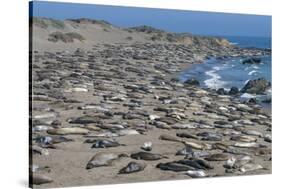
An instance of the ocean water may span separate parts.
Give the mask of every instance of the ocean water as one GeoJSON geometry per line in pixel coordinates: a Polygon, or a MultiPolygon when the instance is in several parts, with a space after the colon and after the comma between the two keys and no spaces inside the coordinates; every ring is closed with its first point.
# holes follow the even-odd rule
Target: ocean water
{"type": "Polygon", "coordinates": [[[269,37],[255,37],[235,36],[220,36],[227,39],[232,43],[241,47],[247,48],[248,47],[264,48],[268,48],[271,49],[271,38],[269,37]]]}
{"type": "MultiPolygon", "coordinates": [[[[261,56],[262,62],[261,64],[242,64],[243,58],[231,58],[223,60],[219,60],[213,59],[208,60],[204,63],[195,65],[188,69],[183,71],[180,76],[180,80],[183,82],[190,78],[195,78],[199,81],[201,86],[204,87],[214,89],[224,88],[227,90],[234,86],[239,88],[239,89],[243,88],[248,81],[259,78],[264,78],[271,82],[272,76],[271,56],[261,56]]],[[[241,47],[271,48],[271,39],[262,37],[225,37],[232,43],[241,47]]],[[[253,98],[255,97],[261,101],[267,99],[271,99],[271,89],[269,89],[264,96],[262,95],[242,94],[241,98],[244,99],[253,98]]]]}

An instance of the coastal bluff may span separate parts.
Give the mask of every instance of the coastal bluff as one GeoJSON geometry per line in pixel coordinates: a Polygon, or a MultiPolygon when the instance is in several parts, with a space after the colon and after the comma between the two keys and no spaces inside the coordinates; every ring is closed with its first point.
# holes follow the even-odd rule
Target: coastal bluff
{"type": "Polygon", "coordinates": [[[33,36],[32,41],[33,45],[36,49],[61,50],[81,48],[89,49],[93,44],[116,43],[124,43],[128,44],[137,43],[160,43],[164,44],[166,43],[181,44],[189,46],[196,46],[206,48],[210,47],[223,48],[235,48],[227,39],[217,37],[201,36],[188,33],[171,33],[145,25],[127,28],[122,28],[111,24],[105,21],[82,18],[76,19],[55,20],[55,19],[37,17],[33,17],[29,19],[31,22],[30,29],[34,35],[33,36]]]}

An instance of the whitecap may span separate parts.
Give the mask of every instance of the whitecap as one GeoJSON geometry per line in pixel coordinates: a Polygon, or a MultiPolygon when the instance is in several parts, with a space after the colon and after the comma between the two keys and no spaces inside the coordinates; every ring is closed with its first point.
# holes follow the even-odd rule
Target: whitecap
{"type": "Polygon", "coordinates": [[[251,68],[249,67],[247,67],[244,69],[246,71],[251,68]]]}
{"type": "Polygon", "coordinates": [[[251,81],[249,79],[245,81],[244,84],[247,84],[249,82],[247,81],[251,81]]]}
{"type": "Polygon", "coordinates": [[[256,73],[261,73],[255,70],[253,70],[249,72],[248,75],[251,76],[255,74],[256,73]]]}
{"type": "Polygon", "coordinates": [[[221,70],[221,68],[217,66],[216,66],[212,68],[214,69],[213,70],[217,71],[221,70]]]}
{"type": "Polygon", "coordinates": [[[255,65],[254,65],[250,68],[256,69],[260,69],[261,68],[255,65]]]}
{"type": "Polygon", "coordinates": [[[255,98],[257,96],[252,94],[246,93],[245,93],[241,95],[240,98],[245,99],[255,98]]]}
{"type": "MultiPolygon", "coordinates": [[[[205,74],[211,77],[211,78],[204,81],[205,85],[210,88],[216,89],[221,88],[227,83],[225,82],[220,80],[221,78],[221,76],[216,73],[216,70],[209,70],[211,71],[206,71],[205,74]]],[[[213,68],[216,69],[218,68],[213,68]]]]}

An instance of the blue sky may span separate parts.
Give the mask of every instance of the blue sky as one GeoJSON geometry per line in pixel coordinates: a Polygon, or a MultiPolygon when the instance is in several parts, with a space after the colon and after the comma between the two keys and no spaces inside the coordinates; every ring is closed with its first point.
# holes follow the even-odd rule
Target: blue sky
{"type": "Polygon", "coordinates": [[[271,37],[271,16],[264,16],[240,14],[219,13],[192,11],[143,8],[111,6],[108,6],[89,4],[65,3],[35,1],[33,5],[33,15],[35,16],[52,18],[61,20],[71,18],[90,18],[100,20],[105,20],[111,23],[111,24],[123,27],[129,27],[143,25],[148,25],[171,32],[188,32],[196,34],[207,35],[238,36],[256,36],[271,37]]]}

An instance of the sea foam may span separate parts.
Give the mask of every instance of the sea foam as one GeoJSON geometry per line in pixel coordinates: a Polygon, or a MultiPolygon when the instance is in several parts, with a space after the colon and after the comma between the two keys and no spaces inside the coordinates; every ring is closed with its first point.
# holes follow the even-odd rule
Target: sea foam
{"type": "Polygon", "coordinates": [[[218,71],[222,68],[218,67],[213,67],[213,69],[209,71],[206,71],[205,73],[206,75],[211,77],[211,78],[204,81],[205,85],[210,88],[219,89],[217,88],[222,88],[226,83],[227,82],[220,80],[221,78],[221,76],[215,72],[218,71]]]}

